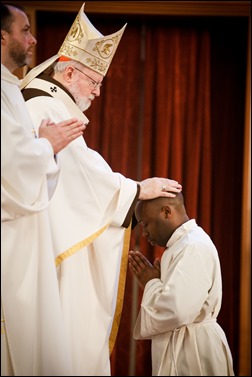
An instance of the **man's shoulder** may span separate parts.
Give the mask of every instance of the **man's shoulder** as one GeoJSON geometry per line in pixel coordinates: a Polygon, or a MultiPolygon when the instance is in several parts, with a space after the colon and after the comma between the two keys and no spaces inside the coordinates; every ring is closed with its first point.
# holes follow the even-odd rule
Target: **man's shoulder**
{"type": "Polygon", "coordinates": [[[26,88],[22,90],[23,98],[24,96],[25,101],[28,101],[29,99],[41,96],[45,96],[52,97],[52,95],[47,92],[40,89],[34,88],[26,88]]]}

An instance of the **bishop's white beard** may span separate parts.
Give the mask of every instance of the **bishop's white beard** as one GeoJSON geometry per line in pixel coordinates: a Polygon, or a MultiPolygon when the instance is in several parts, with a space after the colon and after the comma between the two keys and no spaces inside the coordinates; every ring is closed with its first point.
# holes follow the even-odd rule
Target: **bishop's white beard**
{"type": "Polygon", "coordinates": [[[75,80],[69,87],[68,89],[70,93],[71,93],[75,100],[76,104],[80,109],[83,112],[89,108],[91,104],[91,100],[95,98],[94,97],[91,93],[90,98],[90,100],[88,97],[84,97],[80,95],[80,89],[78,80],[75,80]]]}

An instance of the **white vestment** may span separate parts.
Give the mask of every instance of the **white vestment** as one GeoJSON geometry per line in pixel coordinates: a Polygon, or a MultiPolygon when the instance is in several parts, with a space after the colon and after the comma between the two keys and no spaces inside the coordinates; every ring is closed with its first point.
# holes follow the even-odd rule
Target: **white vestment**
{"type": "Polygon", "coordinates": [[[167,243],[167,248],[161,257],[161,279],[152,279],[145,286],[139,314],[135,326],[133,335],[135,339],[152,339],[152,376],[233,376],[232,357],[225,334],[216,321],[221,306],[222,294],[222,282],[220,265],[217,251],[209,236],[196,223],[193,218],[177,228],[167,243]]]}
{"type": "MultiPolygon", "coordinates": [[[[100,155],[95,151],[88,148],[81,136],[73,142],[57,155],[61,166],[59,181],[50,205],[50,217],[60,289],[63,312],[72,349],[71,353],[75,375],[96,376],[110,375],[109,344],[109,337],[112,347],[120,320],[128,255],[129,233],[125,245],[125,228],[130,224],[131,212],[127,222],[125,219],[133,203],[138,198],[138,186],[136,182],[114,172],[100,155]]],[[[43,90],[54,97],[40,96],[31,98],[26,102],[34,123],[38,125],[42,118],[48,117],[55,122],[74,116],[87,120],[67,92],[57,85],[55,79],[50,82],[35,78],[28,86],[29,90],[34,87],[43,90]]]]}
{"type": "Polygon", "coordinates": [[[1,349],[1,376],[46,376],[71,375],[71,366],[66,341],[62,327],[63,321],[53,252],[48,213],[49,198],[55,188],[57,182],[59,169],[55,161],[52,147],[48,140],[35,138],[33,126],[22,95],[19,89],[19,80],[5,67],[1,64],[1,248],[1,349]]]}

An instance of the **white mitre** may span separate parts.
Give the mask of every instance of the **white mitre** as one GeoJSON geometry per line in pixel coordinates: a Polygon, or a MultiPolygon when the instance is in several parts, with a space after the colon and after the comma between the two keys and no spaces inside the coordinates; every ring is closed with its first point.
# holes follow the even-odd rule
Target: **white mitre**
{"type": "Polygon", "coordinates": [[[119,31],[104,37],[91,23],[84,12],[85,3],[84,2],[73,24],[57,54],[47,60],[29,71],[22,81],[20,87],[22,89],[32,80],[57,60],[61,57],[77,61],[105,77],[124,31],[126,27],[126,23],[119,31]]]}

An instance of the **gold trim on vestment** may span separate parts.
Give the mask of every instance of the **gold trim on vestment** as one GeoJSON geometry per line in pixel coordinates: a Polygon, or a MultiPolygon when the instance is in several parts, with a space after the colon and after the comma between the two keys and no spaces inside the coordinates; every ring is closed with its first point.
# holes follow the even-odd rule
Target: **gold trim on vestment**
{"type": "Polygon", "coordinates": [[[110,224],[109,222],[108,224],[87,238],[81,241],[74,245],[70,248],[64,252],[59,255],[55,260],[56,267],[61,263],[67,258],[71,256],[77,252],[84,247],[85,247],[94,241],[100,234],[104,232],[104,231],[110,224]]]}
{"type": "Polygon", "coordinates": [[[126,276],[127,272],[128,258],[129,246],[130,242],[131,230],[131,222],[129,226],[125,231],[124,242],[122,256],[121,261],[120,274],[119,278],[117,298],[116,307],[113,323],[109,340],[109,345],[110,355],[111,355],[116,339],[120,322],[122,311],[124,296],[126,276]]]}
{"type": "Polygon", "coordinates": [[[6,334],[5,327],[5,322],[4,318],[1,318],[1,335],[6,334]]]}

